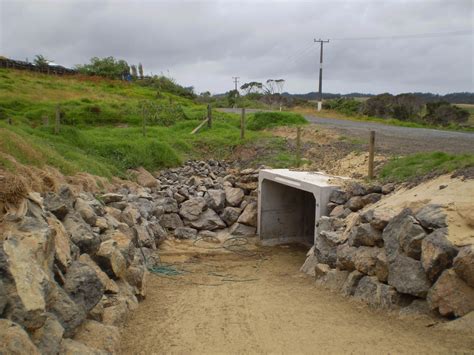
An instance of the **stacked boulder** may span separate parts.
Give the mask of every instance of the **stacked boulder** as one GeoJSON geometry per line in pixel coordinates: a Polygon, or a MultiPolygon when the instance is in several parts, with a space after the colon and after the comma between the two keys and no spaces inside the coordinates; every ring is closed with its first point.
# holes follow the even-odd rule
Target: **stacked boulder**
{"type": "Polygon", "coordinates": [[[229,169],[226,163],[211,160],[207,162],[201,161],[189,161],[182,167],[162,171],[158,177],[160,184],[160,191],[155,194],[155,200],[162,208],[159,213],[159,223],[177,238],[188,239],[217,236],[217,232],[222,231],[234,236],[250,237],[255,235],[257,223],[257,203],[258,169],[247,169],[240,171],[229,169]]]}
{"type": "Polygon", "coordinates": [[[119,328],[126,320],[128,315],[146,295],[147,269],[159,263],[157,248],[162,241],[170,237],[184,238],[213,237],[221,230],[237,236],[253,236],[256,231],[258,170],[231,171],[226,164],[214,161],[204,162],[191,161],[181,168],[162,171],[158,179],[144,169],[135,170],[137,184],[123,181],[112,192],[96,195],[86,192],[77,192],[68,185],[61,186],[56,192],[49,192],[42,196],[36,193],[29,193],[24,189],[11,189],[16,195],[10,199],[7,193],[0,196],[0,353],[64,354],[104,354],[117,352],[120,338],[119,328]]]}
{"type": "Polygon", "coordinates": [[[415,211],[405,209],[398,213],[383,208],[370,208],[371,204],[379,200],[385,194],[393,190],[393,186],[365,186],[358,184],[352,184],[345,190],[336,190],[332,193],[328,207],[331,215],[320,219],[315,244],[309,252],[302,270],[316,277],[317,283],[348,296],[352,296],[374,307],[396,309],[402,307],[406,310],[421,311],[432,314],[432,312],[449,317],[460,317],[474,310],[474,245],[457,247],[448,240],[447,220],[441,205],[428,204],[415,211]]]}

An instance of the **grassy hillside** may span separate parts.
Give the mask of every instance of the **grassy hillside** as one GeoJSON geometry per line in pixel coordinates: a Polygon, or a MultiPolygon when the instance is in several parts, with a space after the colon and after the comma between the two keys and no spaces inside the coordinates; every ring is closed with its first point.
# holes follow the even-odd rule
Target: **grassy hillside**
{"type": "Polygon", "coordinates": [[[127,169],[142,166],[150,170],[178,165],[182,160],[189,158],[228,158],[235,147],[242,144],[249,144],[260,138],[269,137],[265,133],[248,131],[244,140],[240,139],[239,116],[213,111],[213,129],[204,128],[195,135],[189,134],[205,117],[206,107],[179,96],[134,84],[94,77],[57,77],[34,73],[10,70],[0,70],[0,166],[12,169],[8,155],[23,163],[37,166],[52,165],[68,175],[83,171],[103,176],[124,175],[127,169]],[[158,111],[158,119],[148,120],[145,138],[142,134],[142,102],[152,103],[158,111]],[[56,105],[60,105],[62,123],[60,133],[55,136],[53,125],[56,105]],[[13,125],[6,123],[11,117],[13,125]]]}

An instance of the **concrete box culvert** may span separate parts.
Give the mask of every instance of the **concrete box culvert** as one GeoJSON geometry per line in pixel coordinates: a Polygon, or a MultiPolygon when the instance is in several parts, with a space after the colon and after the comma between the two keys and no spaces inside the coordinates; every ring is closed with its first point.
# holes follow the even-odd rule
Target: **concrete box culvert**
{"type": "Polygon", "coordinates": [[[262,245],[275,245],[284,243],[295,242],[313,246],[317,233],[317,224],[321,216],[327,215],[327,206],[331,192],[339,186],[331,181],[336,177],[317,172],[294,171],[286,169],[264,169],[259,172],[258,207],[258,227],[257,232],[262,245]]]}

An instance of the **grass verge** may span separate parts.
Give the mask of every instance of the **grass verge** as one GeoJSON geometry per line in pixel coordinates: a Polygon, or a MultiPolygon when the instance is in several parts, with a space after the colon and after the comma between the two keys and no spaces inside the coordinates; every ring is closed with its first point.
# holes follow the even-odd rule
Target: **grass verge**
{"type": "Polygon", "coordinates": [[[247,128],[250,130],[261,130],[281,126],[292,126],[308,124],[308,121],[301,115],[296,113],[288,112],[257,112],[250,116],[247,123],[247,128]]]}

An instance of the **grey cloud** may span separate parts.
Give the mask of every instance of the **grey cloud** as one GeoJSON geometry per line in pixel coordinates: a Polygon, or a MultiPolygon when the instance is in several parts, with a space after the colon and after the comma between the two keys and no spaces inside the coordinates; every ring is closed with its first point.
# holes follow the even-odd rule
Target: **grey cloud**
{"type": "Polygon", "coordinates": [[[132,63],[142,62],[147,73],[169,73],[184,85],[193,85],[200,91],[224,92],[232,88],[231,77],[237,75],[244,81],[279,77],[287,80],[286,89],[293,92],[315,91],[316,87],[319,49],[313,42],[314,37],[335,39],[325,46],[324,91],[345,92],[355,91],[376,92],[431,91],[436,92],[473,91],[473,35],[447,37],[373,40],[336,40],[340,38],[448,32],[473,28],[473,4],[470,0],[448,1],[410,1],[406,0],[380,1],[371,0],[347,1],[172,1],[24,1],[0,0],[0,54],[18,59],[31,58],[36,54],[41,53],[59,63],[70,66],[88,61],[89,57],[112,55],[132,63]]]}

